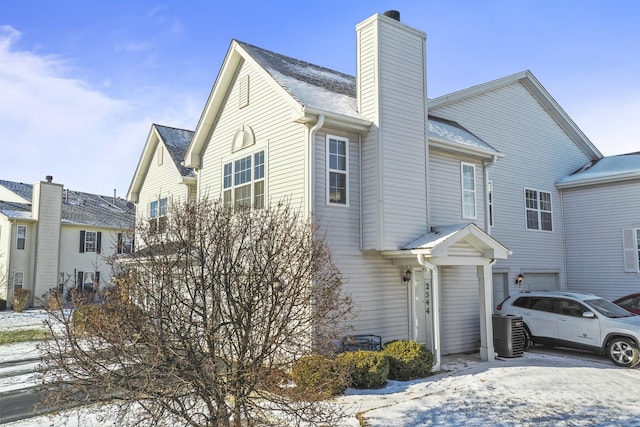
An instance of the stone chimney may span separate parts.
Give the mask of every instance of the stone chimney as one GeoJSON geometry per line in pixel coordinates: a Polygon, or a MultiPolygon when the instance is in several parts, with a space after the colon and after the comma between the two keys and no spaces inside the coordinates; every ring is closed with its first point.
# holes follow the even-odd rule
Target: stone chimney
{"type": "Polygon", "coordinates": [[[400,22],[400,12],[388,11],[384,15],[376,14],[356,26],[357,40],[357,108],[364,117],[373,122],[371,129],[363,139],[362,149],[363,175],[363,250],[395,250],[427,232],[427,192],[428,138],[426,80],[426,34],[400,22]]]}

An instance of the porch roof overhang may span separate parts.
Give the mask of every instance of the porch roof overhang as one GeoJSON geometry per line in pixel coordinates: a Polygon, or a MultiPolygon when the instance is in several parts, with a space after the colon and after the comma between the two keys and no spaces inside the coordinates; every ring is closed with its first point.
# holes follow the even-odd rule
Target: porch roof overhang
{"type": "Polygon", "coordinates": [[[405,263],[418,263],[418,257],[428,258],[430,263],[438,265],[479,265],[488,263],[498,259],[505,259],[511,254],[510,250],[473,223],[432,227],[430,232],[411,242],[398,250],[389,250],[380,252],[384,256],[405,263]],[[476,250],[476,254],[461,254],[450,250],[455,244],[465,242],[476,250]]]}

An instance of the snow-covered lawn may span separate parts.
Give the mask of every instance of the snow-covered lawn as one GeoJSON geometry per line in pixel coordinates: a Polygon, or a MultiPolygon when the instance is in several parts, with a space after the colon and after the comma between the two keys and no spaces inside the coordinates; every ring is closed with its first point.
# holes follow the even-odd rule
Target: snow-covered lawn
{"type": "MultiPolygon", "coordinates": [[[[350,390],[334,401],[350,410],[351,415],[343,420],[342,426],[360,426],[356,414],[370,427],[383,426],[580,426],[640,426],[640,407],[637,396],[640,389],[640,369],[617,368],[607,360],[578,353],[561,353],[537,349],[526,353],[524,357],[484,362],[479,361],[476,355],[451,356],[444,359],[441,372],[426,379],[406,382],[390,382],[385,388],[377,390],[350,390]]],[[[114,426],[105,408],[84,408],[81,412],[36,418],[7,424],[7,427],[60,426],[114,426]]],[[[33,324],[42,321],[46,315],[41,312],[31,310],[19,315],[11,312],[0,312],[0,329],[21,327],[20,317],[33,324]]],[[[0,346],[0,362],[28,355],[23,358],[33,357],[34,344],[16,344],[11,346],[0,346]]],[[[4,387],[0,379],[0,393],[4,387]]]]}

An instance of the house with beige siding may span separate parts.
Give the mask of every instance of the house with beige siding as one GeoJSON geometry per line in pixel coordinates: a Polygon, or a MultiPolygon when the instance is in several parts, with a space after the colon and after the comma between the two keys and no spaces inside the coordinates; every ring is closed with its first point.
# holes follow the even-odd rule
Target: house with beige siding
{"type": "Polygon", "coordinates": [[[150,221],[151,226],[161,229],[168,211],[169,204],[173,201],[191,201],[196,199],[196,174],[194,169],[185,167],[183,163],[186,150],[192,140],[193,132],[191,131],[154,124],[152,125],[127,194],[127,199],[136,205],[137,221],[150,221]]]}
{"type": "Polygon", "coordinates": [[[100,288],[108,285],[112,277],[112,271],[107,258],[128,252],[133,248],[132,234],[134,226],[134,216],[133,205],[118,197],[103,196],[66,189],[60,184],[54,182],[50,176],[44,181],[29,184],[0,180],[0,297],[11,305],[14,290],[23,288],[31,291],[30,305],[41,306],[45,295],[52,290],[66,292],[74,288],[93,296],[100,288]]]}
{"type": "Polygon", "coordinates": [[[401,23],[397,11],[373,15],[356,26],[356,77],[292,58],[233,39],[200,118],[182,155],[173,165],[157,163],[158,150],[169,141],[154,124],[127,196],[137,204],[139,220],[154,220],[153,200],[218,198],[228,204],[261,208],[282,199],[319,221],[321,235],[326,236],[359,312],[352,324],[354,334],[378,334],[383,341],[406,338],[425,343],[435,356],[437,370],[442,355],[478,351],[484,360],[494,359],[492,313],[496,302],[515,290],[564,289],[570,284],[567,240],[573,229],[567,226],[567,209],[562,180],[580,168],[604,157],[531,73],[527,71],[435,99],[426,97],[426,33],[401,23]]]}

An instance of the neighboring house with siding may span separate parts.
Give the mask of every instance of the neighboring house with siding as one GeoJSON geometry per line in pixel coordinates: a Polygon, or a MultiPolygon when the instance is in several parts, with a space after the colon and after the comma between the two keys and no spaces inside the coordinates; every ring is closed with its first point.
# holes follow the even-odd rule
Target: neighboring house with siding
{"type": "Polygon", "coordinates": [[[183,163],[185,154],[193,135],[191,131],[154,124],[151,127],[127,195],[128,200],[136,204],[137,221],[151,219],[151,226],[161,230],[168,211],[170,202],[174,200],[191,201],[196,199],[196,174],[194,169],[185,167],[183,163]]]}
{"type": "Polygon", "coordinates": [[[31,305],[41,306],[43,296],[53,289],[76,289],[92,293],[111,281],[111,267],[106,260],[109,256],[130,251],[133,245],[132,236],[134,221],[133,206],[121,198],[104,196],[64,189],[62,185],[52,182],[52,176],[45,181],[28,184],[0,180],[0,280],[0,297],[11,305],[14,290],[22,288],[31,290],[31,305]]]}
{"type": "Polygon", "coordinates": [[[432,100],[426,98],[426,34],[401,23],[392,12],[389,17],[376,14],[357,25],[357,73],[355,77],[233,40],[201,116],[179,163],[164,166],[174,171],[170,181],[153,158],[164,136],[152,129],[132,181],[129,199],[137,203],[139,220],[154,219],[153,200],[160,198],[189,200],[206,197],[258,208],[283,199],[317,219],[332,249],[337,264],[347,280],[345,288],[357,304],[358,316],[353,322],[353,333],[381,335],[383,341],[408,337],[424,343],[434,352],[436,370],[443,354],[478,351],[484,360],[494,358],[491,319],[494,302],[517,289],[567,288],[572,265],[569,261],[573,226],[567,222],[566,192],[558,183],[584,165],[602,159],[602,155],[528,70],[432,100]],[[189,168],[189,191],[186,196],[177,165],[189,168]]]}
{"type": "Polygon", "coordinates": [[[557,186],[562,194],[565,218],[565,233],[567,244],[567,262],[568,288],[574,290],[594,293],[608,299],[615,299],[622,296],[640,291],[640,152],[606,157],[589,163],[559,181],[557,186]]]}
{"type": "Polygon", "coordinates": [[[483,222],[484,228],[495,238],[511,249],[513,253],[508,259],[497,261],[493,269],[494,304],[514,290],[563,289],[567,286],[565,214],[561,191],[555,184],[585,164],[599,159],[603,156],[530,72],[526,71],[431,100],[429,104],[430,114],[455,121],[502,153],[505,158],[483,164],[484,185],[490,186],[491,214],[489,222],[483,222]],[[525,278],[519,285],[515,280],[521,273],[525,278]]]}

